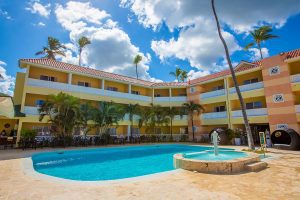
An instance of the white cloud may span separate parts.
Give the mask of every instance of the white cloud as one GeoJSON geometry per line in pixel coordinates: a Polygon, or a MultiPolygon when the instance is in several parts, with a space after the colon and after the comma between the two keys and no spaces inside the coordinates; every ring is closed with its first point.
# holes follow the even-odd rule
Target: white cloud
{"type": "Polygon", "coordinates": [[[43,17],[48,18],[51,12],[51,4],[49,3],[44,5],[39,2],[39,0],[34,0],[30,2],[29,1],[29,6],[25,8],[27,10],[34,14],[37,14],[43,17]]]}
{"type": "Polygon", "coordinates": [[[8,13],[7,11],[0,9],[0,16],[2,16],[6,19],[8,20],[12,20],[12,18],[8,13]]]}
{"type": "Polygon", "coordinates": [[[13,77],[9,75],[6,74],[6,68],[5,70],[6,63],[2,61],[0,61],[0,73],[2,78],[0,78],[0,92],[3,93],[7,94],[12,96],[15,84],[15,77],[13,77]]]}
{"type": "MultiPolygon", "coordinates": [[[[72,1],[62,5],[57,5],[55,11],[57,20],[66,30],[70,31],[70,39],[75,44],[79,37],[84,36],[88,37],[91,41],[91,44],[86,47],[82,55],[82,64],[90,67],[106,71],[135,77],[135,68],[133,61],[134,56],[138,54],[144,57],[138,67],[138,71],[140,79],[157,80],[149,76],[148,72],[149,68],[149,61],[152,56],[146,55],[139,51],[139,48],[132,44],[128,34],[119,28],[117,22],[113,21],[108,13],[102,10],[95,8],[89,3],[77,2],[72,1]]],[[[78,64],[78,57],[74,55],[77,53],[77,49],[75,45],[67,44],[72,48],[66,52],[66,57],[61,60],[78,64]]]]}
{"type": "Polygon", "coordinates": [[[188,79],[192,80],[197,78],[209,75],[211,73],[208,71],[200,71],[190,70],[188,73],[188,79]]]}
{"type": "Polygon", "coordinates": [[[33,26],[43,27],[47,25],[46,24],[42,22],[37,22],[39,23],[33,23],[33,26]]]}
{"type": "MultiPolygon", "coordinates": [[[[224,50],[216,33],[216,26],[211,7],[210,0],[177,0],[173,1],[155,0],[120,0],[120,6],[128,8],[136,15],[138,22],[147,28],[151,28],[156,31],[164,22],[171,32],[176,28],[181,28],[178,38],[172,38],[166,42],[166,40],[152,41],[151,46],[156,55],[163,61],[168,58],[173,57],[188,61],[192,66],[202,70],[206,70],[217,67],[221,69],[227,65],[217,65],[217,62],[224,58],[224,50]]],[[[222,23],[224,25],[235,31],[236,34],[245,34],[254,27],[263,24],[270,24],[278,28],[284,25],[288,17],[300,12],[300,0],[290,0],[286,1],[278,0],[256,0],[248,1],[234,0],[220,1],[215,1],[217,12],[222,23]]],[[[235,40],[233,34],[225,31],[223,31],[224,36],[232,53],[241,49],[235,40]]]]}
{"type": "MultiPolygon", "coordinates": [[[[261,58],[260,52],[258,48],[250,48],[249,51],[251,55],[251,56],[250,60],[253,61],[260,60],[261,58]]],[[[269,56],[269,50],[266,48],[261,48],[263,58],[265,58],[269,56]]]]}

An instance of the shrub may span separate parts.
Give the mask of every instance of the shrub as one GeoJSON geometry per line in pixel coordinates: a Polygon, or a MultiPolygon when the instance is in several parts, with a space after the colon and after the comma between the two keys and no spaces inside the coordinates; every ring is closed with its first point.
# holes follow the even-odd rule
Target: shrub
{"type": "Polygon", "coordinates": [[[37,131],[35,130],[23,129],[21,132],[21,137],[25,139],[31,139],[36,137],[37,133],[37,131]]]}

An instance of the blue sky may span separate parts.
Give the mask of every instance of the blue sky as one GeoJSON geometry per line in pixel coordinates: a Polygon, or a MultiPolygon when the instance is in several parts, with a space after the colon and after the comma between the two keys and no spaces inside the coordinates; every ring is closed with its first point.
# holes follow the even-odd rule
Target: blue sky
{"type": "MultiPolygon", "coordinates": [[[[76,64],[78,60],[75,42],[80,36],[84,35],[90,38],[92,42],[83,53],[83,64],[93,68],[131,76],[135,76],[135,69],[132,63],[133,57],[137,54],[143,55],[143,60],[139,67],[139,75],[144,79],[155,81],[175,81],[168,73],[178,66],[188,71],[192,79],[198,77],[227,68],[224,58],[224,51],[216,34],[215,23],[212,17],[209,1],[185,0],[167,1],[159,0],[155,2],[148,0],[97,0],[69,1],[63,0],[57,1],[51,0],[0,0],[0,71],[5,78],[0,83],[0,91],[12,94],[14,78],[17,71],[21,71],[18,67],[18,58],[36,58],[35,53],[45,45],[48,35],[57,38],[69,48],[66,57],[57,59],[67,62],[76,64]]],[[[246,52],[241,48],[251,41],[249,31],[258,26],[265,24],[273,26],[274,33],[280,37],[263,44],[264,56],[274,55],[284,51],[300,48],[300,1],[296,0],[279,1],[275,0],[262,0],[244,1],[232,0],[224,1],[216,0],[217,11],[222,21],[225,37],[231,50],[231,57],[235,64],[242,60],[256,60],[258,56],[258,50],[254,48],[246,52]]]]}

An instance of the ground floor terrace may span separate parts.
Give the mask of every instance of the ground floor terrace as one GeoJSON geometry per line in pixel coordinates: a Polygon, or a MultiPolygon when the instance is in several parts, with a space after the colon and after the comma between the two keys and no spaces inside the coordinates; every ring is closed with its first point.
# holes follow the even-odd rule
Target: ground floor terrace
{"type": "MultiPolygon", "coordinates": [[[[271,158],[263,160],[269,164],[267,169],[257,172],[244,173],[231,175],[221,175],[197,173],[183,170],[176,170],[169,172],[134,178],[129,180],[101,181],[92,183],[72,182],[50,180],[29,174],[24,169],[24,160],[38,151],[30,150],[23,151],[15,149],[13,150],[2,151],[0,155],[0,199],[16,199],[20,200],[35,199],[181,199],[261,199],[299,199],[300,193],[300,152],[269,149],[271,158]]],[[[39,151],[53,151],[53,149],[44,149],[39,151]]]]}

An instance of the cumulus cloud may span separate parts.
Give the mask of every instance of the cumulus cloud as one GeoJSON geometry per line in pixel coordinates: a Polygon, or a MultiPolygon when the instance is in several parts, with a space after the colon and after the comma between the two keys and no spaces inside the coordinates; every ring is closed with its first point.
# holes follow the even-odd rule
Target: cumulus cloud
{"type": "Polygon", "coordinates": [[[208,71],[200,71],[190,70],[188,73],[188,79],[192,80],[197,78],[209,75],[211,73],[208,71]]]}
{"type": "MultiPolygon", "coordinates": [[[[106,71],[135,77],[135,68],[133,61],[134,56],[138,54],[144,57],[138,67],[139,78],[157,81],[148,74],[149,66],[149,60],[152,57],[139,51],[139,48],[132,44],[128,34],[121,29],[116,22],[112,20],[110,15],[106,11],[93,7],[88,1],[87,3],[71,1],[64,5],[58,4],[55,9],[57,20],[64,28],[70,32],[70,40],[75,44],[78,39],[82,36],[86,36],[91,40],[91,44],[86,47],[82,55],[82,63],[87,66],[106,71]]],[[[77,49],[76,45],[68,44],[70,49],[66,53],[66,57],[61,60],[78,64],[77,49]]]]}
{"type": "Polygon", "coordinates": [[[12,20],[12,18],[8,13],[7,11],[0,9],[0,16],[1,16],[8,20],[12,20]]]}
{"type": "MultiPolygon", "coordinates": [[[[251,56],[250,60],[253,61],[260,60],[261,58],[260,52],[258,48],[250,48],[249,51],[251,55],[251,56]]],[[[263,48],[261,49],[263,58],[265,58],[269,56],[269,50],[267,48],[263,48]]]]}
{"type": "MultiPolygon", "coordinates": [[[[163,22],[172,32],[175,28],[180,28],[180,32],[178,38],[172,38],[169,40],[164,40],[152,41],[151,46],[156,55],[162,60],[171,57],[175,57],[183,60],[187,60],[193,66],[203,71],[216,66],[221,68],[227,65],[217,65],[216,62],[224,57],[224,51],[216,32],[216,26],[209,0],[178,0],[174,1],[154,0],[120,0],[120,6],[131,10],[140,24],[147,28],[151,28],[157,31],[163,22]]],[[[222,24],[237,34],[247,34],[253,27],[265,24],[269,24],[278,28],[284,25],[289,16],[299,13],[300,0],[290,0],[286,1],[278,0],[254,0],[250,1],[232,0],[224,1],[218,0],[215,3],[218,14],[222,24]]],[[[235,40],[233,34],[225,30],[223,33],[226,40],[232,53],[241,49],[235,40]]],[[[255,50],[252,50],[252,54],[255,56],[255,50]]],[[[264,50],[265,56],[268,52],[264,50]]]]}
{"type": "Polygon", "coordinates": [[[37,14],[43,17],[48,18],[51,12],[51,4],[49,3],[44,5],[39,2],[39,0],[34,0],[30,2],[29,1],[28,7],[24,8],[34,14],[37,14]]]}
{"type": "Polygon", "coordinates": [[[6,67],[6,63],[2,61],[0,61],[0,92],[3,93],[7,94],[12,96],[15,84],[15,77],[13,77],[9,75],[7,75],[5,67],[6,67]]]}

